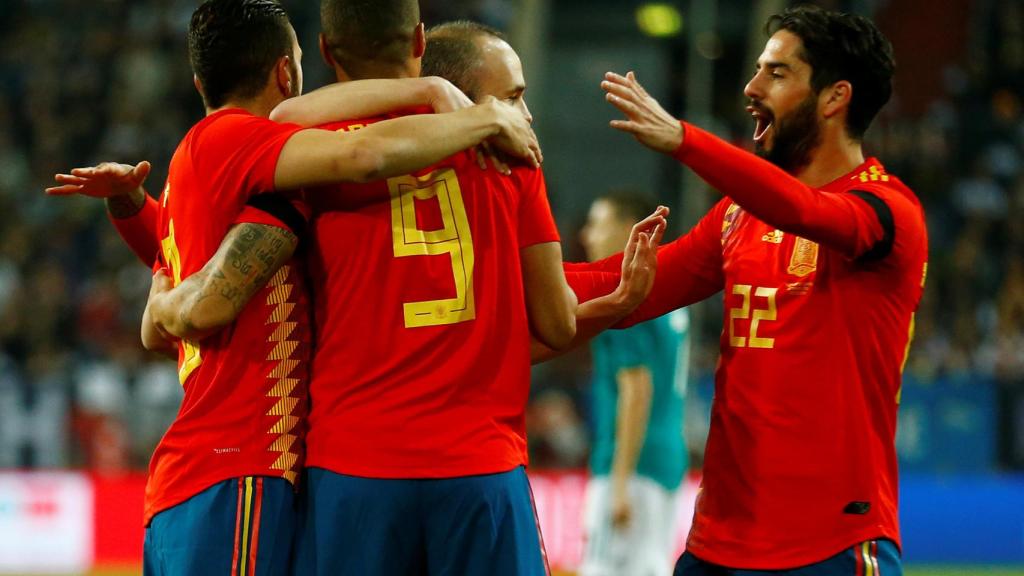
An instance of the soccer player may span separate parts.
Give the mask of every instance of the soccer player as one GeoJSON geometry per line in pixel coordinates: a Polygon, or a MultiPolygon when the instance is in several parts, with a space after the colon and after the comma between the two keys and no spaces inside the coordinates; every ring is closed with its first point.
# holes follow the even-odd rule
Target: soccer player
{"type": "MultiPolygon", "coordinates": [[[[590,467],[584,510],[585,548],[581,576],[666,576],[670,574],[675,542],[675,495],[686,469],[687,456],[682,434],[683,401],[688,365],[688,312],[684,308],[624,330],[605,331],[592,340],[593,375],[591,390],[591,419],[593,434],[590,467]]],[[[634,223],[655,210],[643,196],[627,191],[604,195],[593,202],[581,238],[589,260],[596,261],[616,254],[626,242],[634,223]]]]}
{"type": "MultiPolygon", "coordinates": [[[[895,433],[902,372],[913,330],[913,315],[922,293],[927,264],[927,235],[922,207],[913,193],[874,158],[864,158],[861,138],[891,94],[894,66],[890,44],[868,18],[799,6],[772,17],[766,26],[770,36],[745,91],[755,123],[754,140],[758,158],[666,113],[632,75],[608,74],[602,85],[609,101],[626,115],[611,125],[635,136],[642,144],[680,160],[725,196],[689,233],[659,250],[657,280],[648,299],[623,325],[645,320],[725,291],[721,351],[700,493],[685,554],[677,561],[677,576],[785,574],[815,575],[900,574],[895,433]]],[[[597,270],[615,269],[615,258],[594,265],[597,270]]]]}
{"type": "MultiPolygon", "coordinates": [[[[540,171],[517,166],[508,178],[480,170],[466,152],[422,171],[366,185],[346,186],[346,194],[318,194],[312,204],[316,213],[310,262],[316,297],[317,343],[312,381],[305,527],[298,572],[313,574],[546,574],[546,566],[527,479],[524,415],[529,385],[530,333],[555,348],[573,338],[576,302],[562,275],[560,247],[540,171]]],[[[426,43],[414,0],[374,1],[372,11],[364,1],[324,0],[321,51],[339,79],[417,75],[426,43]]],[[[462,22],[432,31],[427,56],[440,69],[465,71],[453,83],[480,100],[496,95],[528,119],[520,60],[495,30],[462,22]]],[[[658,235],[638,232],[634,233],[625,272],[650,265],[658,235]]],[[[377,119],[328,125],[349,134],[358,134],[377,119]]],[[[659,214],[643,225],[656,230],[664,223],[659,214]]]]}
{"type": "MultiPolygon", "coordinates": [[[[535,158],[533,135],[524,119],[496,102],[451,113],[387,121],[350,137],[274,123],[264,117],[278,102],[301,91],[300,51],[287,16],[276,2],[265,0],[210,0],[195,10],[189,30],[190,58],[208,115],[188,133],[174,156],[157,215],[161,258],[178,284],[206,264],[233,223],[240,223],[236,238],[248,252],[227,251],[228,263],[251,282],[248,305],[236,294],[219,294],[235,306],[233,325],[206,339],[179,341],[179,375],[186,391],[181,411],[153,455],[146,497],[145,573],[150,574],[220,573],[273,574],[287,572],[294,524],[293,484],[302,456],[301,437],[309,343],[308,308],[301,272],[290,259],[305,218],[291,203],[261,192],[345,181],[362,181],[410,171],[500,133],[508,151],[535,158]]],[[[61,179],[64,186],[53,193],[87,192],[103,169],[61,179]]],[[[132,182],[145,174],[142,165],[121,176],[132,182]]],[[[158,343],[162,334],[145,333],[149,323],[144,320],[144,337],[158,343]]],[[[205,335],[186,318],[184,324],[199,336],[205,335]]]]}

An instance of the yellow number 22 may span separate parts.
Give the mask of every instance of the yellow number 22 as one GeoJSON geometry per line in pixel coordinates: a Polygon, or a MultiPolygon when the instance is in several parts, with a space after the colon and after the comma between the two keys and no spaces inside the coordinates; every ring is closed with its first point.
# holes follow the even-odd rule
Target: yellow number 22
{"type": "Polygon", "coordinates": [[[388,179],[391,207],[394,257],[446,255],[450,257],[456,293],[454,298],[403,303],[405,327],[409,328],[452,324],[475,319],[473,279],[474,261],[473,242],[457,176],[452,168],[444,168],[422,177],[407,175],[388,179]],[[422,230],[417,227],[416,200],[425,201],[432,199],[438,202],[443,228],[435,230],[422,230]]]}
{"type": "Polygon", "coordinates": [[[737,284],[733,286],[732,294],[742,296],[743,302],[739,308],[729,308],[729,327],[730,345],[734,347],[767,348],[774,348],[774,338],[768,337],[758,337],[757,331],[761,321],[773,321],[777,319],[776,295],[778,288],[754,287],[750,285],[737,284]],[[767,302],[767,308],[755,308],[750,325],[749,338],[735,335],[734,321],[750,319],[751,308],[751,295],[752,289],[755,297],[765,298],[767,302]]]}

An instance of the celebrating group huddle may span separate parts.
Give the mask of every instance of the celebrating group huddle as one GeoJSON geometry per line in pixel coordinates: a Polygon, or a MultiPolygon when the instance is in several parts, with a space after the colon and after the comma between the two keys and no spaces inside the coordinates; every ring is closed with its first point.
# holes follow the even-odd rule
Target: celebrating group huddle
{"type": "MultiPolygon", "coordinates": [[[[302,96],[301,50],[285,11],[274,0],[207,0],[193,14],[188,34],[190,62],[208,114],[185,135],[173,157],[161,196],[154,200],[142,187],[150,165],[103,164],[58,175],[49,193],[105,197],[117,231],[155,274],[141,329],[144,346],[176,356],[184,395],[181,411],[153,454],[146,493],[145,574],[545,575],[548,571],[527,477],[525,417],[531,366],[610,329],[630,326],[724,292],[723,326],[711,426],[694,520],[677,576],[900,574],[895,434],[900,378],[927,266],[927,237],[922,209],[914,194],[861,149],[863,133],[890,95],[894,65],[889,43],[866,18],[808,8],[791,9],[768,20],[769,39],[747,88],[757,156],[667,114],[632,75],[607,74],[600,86],[624,118],[611,123],[652,149],[674,156],[724,196],[690,232],[659,248],[669,212],[663,206],[634,226],[622,253],[590,264],[565,263],[547,196],[519,57],[497,30],[461,21],[424,30],[416,0],[321,0],[320,52],[339,82],[302,96]]],[[[670,565],[629,557],[586,566],[595,576],[667,575],[670,565]]]]}

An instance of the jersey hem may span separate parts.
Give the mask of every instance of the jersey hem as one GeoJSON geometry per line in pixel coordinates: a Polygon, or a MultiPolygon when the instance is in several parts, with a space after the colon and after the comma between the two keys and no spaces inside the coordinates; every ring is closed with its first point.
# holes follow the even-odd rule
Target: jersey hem
{"type": "Polygon", "coordinates": [[[190,489],[188,494],[183,496],[166,496],[156,499],[155,502],[150,503],[148,497],[144,507],[144,527],[148,527],[155,516],[160,513],[170,508],[185,502],[195,496],[215,485],[225,481],[249,476],[256,477],[279,478],[289,482],[293,487],[297,484],[291,481],[283,474],[269,474],[265,472],[259,472],[255,473],[241,473],[228,475],[221,478],[212,480],[194,489],[190,489]]]}
{"type": "Polygon", "coordinates": [[[898,535],[886,534],[885,530],[870,529],[862,531],[841,540],[837,539],[835,545],[821,546],[821,550],[831,550],[820,555],[816,553],[801,554],[785,557],[776,556],[768,558],[763,561],[757,561],[753,555],[740,553],[734,555],[716,553],[700,545],[687,541],[686,550],[703,561],[724,567],[747,570],[788,570],[804,567],[827,560],[838,554],[863,542],[878,539],[886,539],[892,541],[902,554],[902,546],[898,535]]]}
{"type": "Polygon", "coordinates": [[[505,473],[528,464],[525,460],[510,461],[491,466],[441,467],[436,465],[429,467],[408,467],[396,468],[390,467],[354,466],[338,465],[328,462],[307,459],[305,468],[320,468],[338,474],[365,478],[390,479],[442,479],[505,473]]]}

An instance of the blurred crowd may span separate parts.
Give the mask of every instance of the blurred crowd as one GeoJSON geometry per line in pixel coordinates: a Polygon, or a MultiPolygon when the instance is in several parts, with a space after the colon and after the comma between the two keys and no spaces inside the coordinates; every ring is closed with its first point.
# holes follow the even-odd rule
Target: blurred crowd
{"type": "MultiPolygon", "coordinates": [[[[195,2],[183,0],[99,0],[85,3],[66,0],[11,0],[0,14],[0,259],[0,467],[88,467],[103,470],[142,469],[154,444],[175,414],[181,393],[172,364],[143,352],[136,335],[150,282],[147,269],[135,261],[106,220],[102,202],[83,198],[47,198],[41,193],[56,172],[106,159],[154,162],[149,188],[158,191],[174,146],[203,111],[189,79],[183,32],[195,2]]],[[[931,255],[927,289],[919,313],[907,372],[924,383],[953,374],[996,386],[1003,467],[1024,467],[1024,95],[1024,11],[1019,2],[993,1],[983,29],[996,31],[976,36],[968,58],[942,69],[942,84],[923,110],[910,112],[898,94],[869,135],[868,149],[914,189],[925,205],[930,229],[931,255]]],[[[579,465],[586,457],[586,427],[573,398],[558,395],[540,399],[529,411],[541,465],[579,465]]],[[[316,2],[285,2],[306,47],[317,26],[316,2]]],[[[487,15],[494,24],[508,24],[508,2],[457,2],[459,11],[487,15]]],[[[579,361],[543,377],[586,380],[586,355],[577,354],[579,361]]],[[[697,358],[713,358],[718,334],[706,329],[697,358]]],[[[425,19],[452,15],[440,2],[424,2],[425,19]]],[[[324,74],[307,47],[307,79],[324,74]]],[[[748,136],[749,124],[730,121],[737,141],[748,136]]],[[[698,362],[696,380],[706,380],[710,362],[698,362]]]]}

